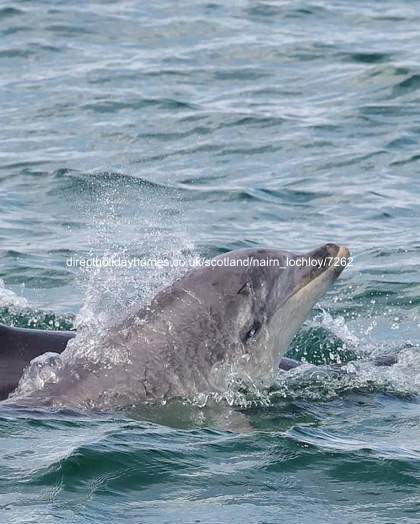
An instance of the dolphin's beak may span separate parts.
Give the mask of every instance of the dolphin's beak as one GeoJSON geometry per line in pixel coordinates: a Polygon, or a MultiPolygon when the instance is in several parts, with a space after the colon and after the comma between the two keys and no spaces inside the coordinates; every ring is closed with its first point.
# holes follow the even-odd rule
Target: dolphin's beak
{"type": "Polygon", "coordinates": [[[336,259],[337,263],[337,265],[333,265],[334,271],[336,272],[337,276],[341,274],[342,271],[346,268],[350,261],[350,252],[348,248],[344,246],[335,246],[339,248],[337,253],[334,258],[336,259]]]}
{"type": "Polygon", "coordinates": [[[316,281],[321,281],[333,283],[348,265],[351,259],[349,249],[346,247],[331,243],[329,243],[304,255],[297,255],[295,260],[299,260],[300,264],[298,271],[298,282],[292,293],[293,294],[310,284],[316,281]]]}

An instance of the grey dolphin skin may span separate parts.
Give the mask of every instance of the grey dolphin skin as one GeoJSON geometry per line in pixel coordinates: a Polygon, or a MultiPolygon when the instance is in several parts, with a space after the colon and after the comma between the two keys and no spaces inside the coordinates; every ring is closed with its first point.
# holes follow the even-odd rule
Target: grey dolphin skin
{"type": "Polygon", "coordinates": [[[0,348],[2,390],[6,392],[24,366],[26,351],[29,361],[34,355],[49,351],[61,352],[66,344],[52,377],[33,391],[13,393],[8,401],[17,404],[108,410],[138,403],[224,391],[226,380],[232,370],[257,380],[269,376],[287,350],[289,344],[314,304],[324,295],[348,263],[349,251],[332,243],[320,248],[302,255],[275,249],[246,249],[229,252],[214,258],[213,263],[190,271],[157,294],[151,302],[102,335],[95,357],[77,347],[78,337],[68,343],[74,333],[45,333],[45,338],[36,330],[31,348],[30,330],[16,330],[5,328],[0,348]],[[10,378],[6,376],[9,362],[11,366],[10,378]]]}

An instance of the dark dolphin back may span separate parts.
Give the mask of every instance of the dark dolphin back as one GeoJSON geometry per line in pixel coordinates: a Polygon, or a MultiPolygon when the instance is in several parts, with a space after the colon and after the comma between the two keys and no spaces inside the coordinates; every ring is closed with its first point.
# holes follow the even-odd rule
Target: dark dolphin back
{"type": "Polygon", "coordinates": [[[66,331],[54,331],[31,329],[27,329],[8,327],[0,324],[0,400],[5,399],[16,387],[24,369],[32,359],[46,352],[54,352],[61,353],[65,348],[69,340],[75,336],[76,332],[66,331]]]}

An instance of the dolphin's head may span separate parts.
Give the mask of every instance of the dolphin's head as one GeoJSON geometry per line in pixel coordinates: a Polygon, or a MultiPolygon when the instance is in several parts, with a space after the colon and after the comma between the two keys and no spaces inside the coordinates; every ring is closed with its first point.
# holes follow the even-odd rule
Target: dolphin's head
{"type": "Polygon", "coordinates": [[[313,306],[327,291],[349,262],[349,252],[347,248],[330,243],[305,254],[300,254],[274,249],[245,249],[224,254],[217,258],[228,259],[230,264],[235,264],[235,269],[230,282],[231,294],[233,285],[237,287],[236,298],[228,312],[233,337],[240,341],[239,346],[248,372],[264,374],[270,369],[277,368],[279,359],[287,350],[289,344],[313,306]]]}

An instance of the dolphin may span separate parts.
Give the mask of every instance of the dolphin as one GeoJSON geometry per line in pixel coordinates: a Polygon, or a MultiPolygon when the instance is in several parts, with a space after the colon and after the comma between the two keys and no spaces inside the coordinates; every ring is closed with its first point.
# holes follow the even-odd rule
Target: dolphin
{"type": "Polygon", "coordinates": [[[22,371],[27,351],[28,361],[35,355],[50,351],[62,352],[51,367],[48,378],[29,391],[20,386],[8,399],[15,404],[44,405],[77,409],[111,410],[145,402],[164,401],[175,398],[190,398],[200,394],[223,392],[232,373],[262,382],[269,378],[288,348],[290,342],[316,302],[325,294],[349,262],[348,248],[329,243],[305,254],[263,248],[235,250],[216,257],[203,266],[189,271],[160,292],[147,304],[115,326],[101,334],[93,351],[85,351],[74,332],[35,332],[32,341],[30,331],[5,328],[4,340],[0,337],[0,360],[13,363],[9,378],[5,363],[0,364],[1,389],[7,391],[22,371]]]}

